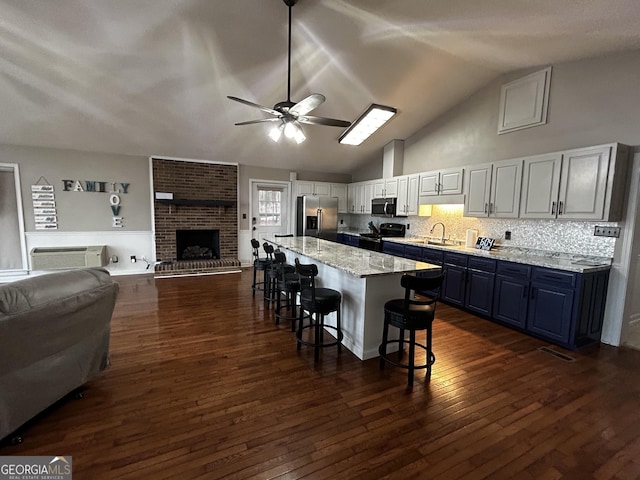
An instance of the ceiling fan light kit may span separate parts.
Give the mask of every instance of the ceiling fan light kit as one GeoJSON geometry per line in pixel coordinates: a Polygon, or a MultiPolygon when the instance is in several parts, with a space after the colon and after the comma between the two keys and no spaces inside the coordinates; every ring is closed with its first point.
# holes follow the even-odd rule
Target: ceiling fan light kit
{"type": "Polygon", "coordinates": [[[338,141],[342,144],[353,145],[357,146],[364,142],[370,136],[388,121],[397,113],[397,109],[392,107],[375,104],[371,104],[367,109],[340,137],[338,141]]]}
{"type": "Polygon", "coordinates": [[[246,125],[267,122],[280,122],[267,133],[273,141],[278,142],[284,133],[285,138],[294,140],[299,144],[306,139],[300,123],[347,128],[351,122],[323,117],[306,115],[323,103],[326,99],[323,95],[315,93],[308,96],[299,102],[292,102],[290,98],[291,72],[291,38],[292,8],[299,0],[283,0],[289,11],[288,56],[287,100],[276,103],[272,109],[234,96],[226,97],[232,100],[261,110],[273,116],[272,118],[266,118],[237,123],[234,125],[246,125]]]}

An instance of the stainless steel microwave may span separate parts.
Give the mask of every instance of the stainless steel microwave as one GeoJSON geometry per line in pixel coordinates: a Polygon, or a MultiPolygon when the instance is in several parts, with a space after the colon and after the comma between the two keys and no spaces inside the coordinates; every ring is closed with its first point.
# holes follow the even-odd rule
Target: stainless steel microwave
{"type": "Polygon", "coordinates": [[[371,214],[375,216],[379,216],[392,217],[396,216],[396,198],[373,198],[372,203],[371,214]]]}

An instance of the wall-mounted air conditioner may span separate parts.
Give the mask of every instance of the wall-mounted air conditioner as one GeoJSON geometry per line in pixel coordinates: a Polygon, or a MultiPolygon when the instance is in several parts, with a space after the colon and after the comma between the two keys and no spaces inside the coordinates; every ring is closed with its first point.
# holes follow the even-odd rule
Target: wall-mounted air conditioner
{"type": "Polygon", "coordinates": [[[30,253],[32,270],[95,267],[105,266],[108,262],[106,245],[97,246],[57,247],[37,247],[32,249],[30,253]]]}

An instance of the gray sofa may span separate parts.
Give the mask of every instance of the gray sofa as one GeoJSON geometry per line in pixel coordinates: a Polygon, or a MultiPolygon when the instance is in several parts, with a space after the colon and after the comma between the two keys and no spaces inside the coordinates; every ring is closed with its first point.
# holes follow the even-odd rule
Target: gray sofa
{"type": "Polygon", "coordinates": [[[63,397],[97,376],[108,364],[110,324],[119,286],[112,280],[107,270],[100,268],[89,268],[41,275],[7,284],[0,285],[0,439],[4,438],[33,417],[63,397]]]}

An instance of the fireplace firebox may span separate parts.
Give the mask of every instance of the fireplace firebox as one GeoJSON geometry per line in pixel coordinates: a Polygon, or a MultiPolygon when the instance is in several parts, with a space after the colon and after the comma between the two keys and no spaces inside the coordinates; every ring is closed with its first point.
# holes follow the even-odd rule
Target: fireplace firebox
{"type": "Polygon", "coordinates": [[[209,229],[207,230],[176,230],[176,244],[177,260],[189,260],[216,259],[220,259],[220,242],[218,229],[209,229]]]}

